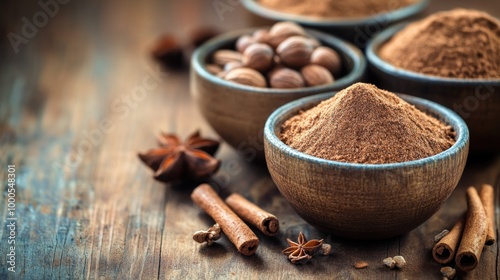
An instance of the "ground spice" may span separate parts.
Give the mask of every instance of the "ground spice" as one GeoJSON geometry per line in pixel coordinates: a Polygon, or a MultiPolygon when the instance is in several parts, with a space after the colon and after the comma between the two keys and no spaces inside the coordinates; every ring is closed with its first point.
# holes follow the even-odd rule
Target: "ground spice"
{"type": "Polygon", "coordinates": [[[312,109],[302,112],[286,121],[281,128],[281,140],[291,147],[305,153],[321,158],[343,162],[380,164],[409,161],[431,156],[446,150],[454,144],[455,134],[451,127],[420,111],[394,94],[369,84],[357,83],[337,93],[334,97],[324,101],[312,109]]]}
{"type": "Polygon", "coordinates": [[[422,20],[409,25],[398,33],[380,49],[380,57],[397,67],[429,75],[454,78],[491,79],[500,78],[500,21],[486,13],[473,10],[457,9],[449,11],[437,13],[422,20]]]}
{"type": "Polygon", "coordinates": [[[260,4],[268,8],[282,12],[299,15],[327,18],[350,18],[371,16],[377,14],[401,8],[407,6],[416,2],[418,0],[400,0],[396,1],[392,0],[351,0],[347,1],[327,0],[311,0],[307,1],[299,0],[259,0],[260,4]]]}

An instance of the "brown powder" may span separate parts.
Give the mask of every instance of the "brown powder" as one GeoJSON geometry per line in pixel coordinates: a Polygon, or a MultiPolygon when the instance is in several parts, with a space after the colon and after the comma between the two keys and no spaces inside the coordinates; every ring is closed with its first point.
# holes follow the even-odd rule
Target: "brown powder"
{"type": "Polygon", "coordinates": [[[455,134],[451,127],[420,111],[394,94],[369,84],[357,83],[339,92],[333,97],[322,102],[318,105],[289,119],[283,124],[280,137],[282,141],[291,147],[305,153],[318,157],[330,160],[357,163],[368,163],[377,164],[409,161],[428,157],[439,153],[451,147],[454,143],[455,134]]]}
{"type": "Polygon", "coordinates": [[[491,79],[500,78],[500,21],[485,13],[473,10],[457,9],[450,11],[437,13],[422,20],[409,25],[398,33],[380,49],[380,57],[397,67],[429,75],[454,78],[491,79]]]}
{"type": "Polygon", "coordinates": [[[302,0],[259,0],[260,4],[268,8],[282,12],[299,15],[326,18],[345,18],[366,17],[389,11],[395,10],[409,5],[414,3],[418,0],[350,0],[346,1],[330,0],[310,0],[306,1],[302,0]]]}

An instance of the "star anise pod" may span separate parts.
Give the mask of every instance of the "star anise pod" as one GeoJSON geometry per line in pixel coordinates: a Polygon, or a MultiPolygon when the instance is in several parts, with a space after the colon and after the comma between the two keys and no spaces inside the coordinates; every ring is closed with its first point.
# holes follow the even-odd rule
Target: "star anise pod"
{"type": "Polygon", "coordinates": [[[292,263],[297,264],[304,264],[308,262],[312,257],[321,247],[323,243],[323,239],[319,240],[315,239],[308,241],[302,232],[300,232],[298,238],[298,242],[294,242],[287,238],[288,245],[290,246],[282,251],[288,258],[292,263]]]}
{"type": "Polygon", "coordinates": [[[220,161],[212,157],[218,149],[220,143],[218,141],[201,137],[199,131],[196,131],[183,142],[174,134],[166,134],[162,133],[158,139],[160,147],[149,151],[145,153],[139,153],[139,158],[148,166],[155,171],[154,178],[164,182],[168,182],[186,179],[202,179],[207,177],[216,171],[220,166],[220,161]]]}

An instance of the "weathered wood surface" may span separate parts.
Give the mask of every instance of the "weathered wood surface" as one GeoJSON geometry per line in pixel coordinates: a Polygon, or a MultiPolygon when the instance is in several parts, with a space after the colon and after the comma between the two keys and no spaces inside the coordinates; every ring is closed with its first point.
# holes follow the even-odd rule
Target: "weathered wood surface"
{"type": "MultiPolygon", "coordinates": [[[[185,136],[199,127],[208,136],[216,136],[200,116],[190,97],[187,71],[162,73],[148,56],[148,47],[159,34],[172,30],[180,33],[202,23],[209,23],[226,30],[244,27],[243,8],[238,5],[223,14],[222,21],[210,1],[161,1],[140,2],[128,1],[72,1],[59,5],[59,11],[15,52],[4,34],[11,32],[21,34],[23,16],[32,21],[33,15],[42,8],[36,3],[2,3],[0,25],[2,36],[0,47],[0,180],[3,186],[0,204],[0,279],[43,279],[60,278],[75,279],[235,278],[298,279],[311,277],[345,279],[440,279],[439,265],[432,260],[430,252],[435,234],[452,225],[465,209],[465,187],[485,182],[494,184],[496,191],[497,226],[499,221],[500,156],[470,160],[460,184],[441,210],[419,228],[399,238],[378,242],[352,242],[318,232],[297,216],[276,189],[265,168],[247,162],[224,144],[218,155],[224,162],[221,171],[212,179],[219,184],[221,193],[238,192],[280,217],[282,230],[278,237],[270,238],[258,233],[261,243],[256,255],[249,257],[240,256],[226,238],[209,248],[193,242],[191,236],[194,231],[208,228],[213,222],[189,200],[191,186],[185,184],[165,185],[152,180],[150,171],[139,162],[135,152],[155,146],[155,132],[170,131],[185,136]],[[316,258],[312,263],[302,266],[291,265],[281,254],[286,237],[295,238],[300,230],[311,238],[320,237],[333,244],[335,252],[332,256],[316,258]],[[7,168],[8,164],[16,164],[17,192],[16,273],[7,272],[7,168]],[[385,269],[381,263],[382,258],[399,254],[405,256],[409,265],[400,271],[385,269]],[[366,260],[370,267],[356,271],[351,265],[358,260],[366,260]],[[146,89],[139,93],[138,86],[146,89]]],[[[460,279],[499,279],[499,243],[484,250],[478,269],[466,274],[460,275],[460,279]]],[[[475,5],[499,16],[498,2],[486,1],[462,2],[468,6],[475,5]]],[[[432,4],[431,10],[459,5],[458,1],[440,1],[432,4]]]]}

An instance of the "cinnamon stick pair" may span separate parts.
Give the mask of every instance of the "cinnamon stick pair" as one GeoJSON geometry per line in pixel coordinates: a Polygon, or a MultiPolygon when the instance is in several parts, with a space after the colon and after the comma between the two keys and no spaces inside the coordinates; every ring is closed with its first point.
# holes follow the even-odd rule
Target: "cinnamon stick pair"
{"type": "Polygon", "coordinates": [[[447,235],[440,240],[433,248],[432,253],[435,260],[439,263],[444,264],[452,261],[456,251],[455,261],[458,267],[464,271],[469,271],[475,268],[479,261],[482,251],[484,245],[492,245],[495,241],[495,234],[494,211],[493,205],[494,195],[493,187],[484,183],[479,195],[475,187],[469,187],[466,192],[468,209],[465,218],[461,218],[447,235]]]}
{"type": "Polygon", "coordinates": [[[232,194],[226,200],[225,204],[209,184],[201,184],[192,192],[191,197],[193,201],[217,222],[230,241],[234,244],[240,253],[249,256],[254,254],[259,245],[259,241],[257,237],[252,231],[240,218],[257,227],[264,233],[268,235],[274,235],[278,233],[279,223],[275,216],[266,212],[254,204],[237,194],[232,194]]]}

